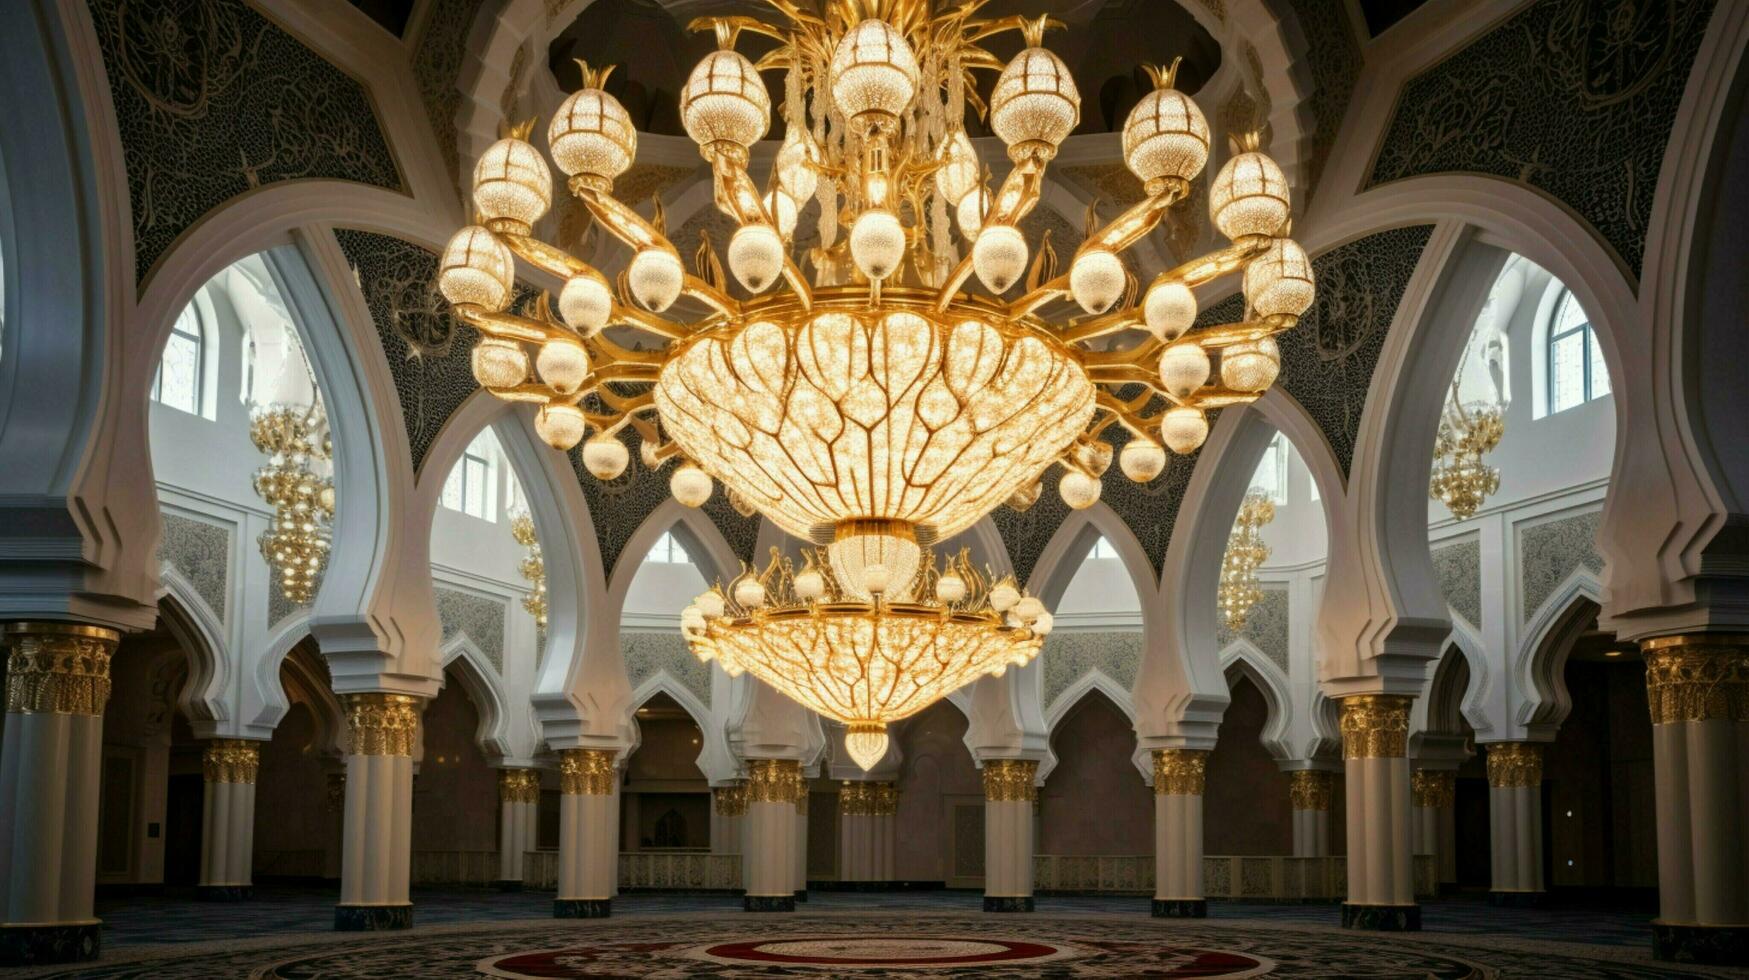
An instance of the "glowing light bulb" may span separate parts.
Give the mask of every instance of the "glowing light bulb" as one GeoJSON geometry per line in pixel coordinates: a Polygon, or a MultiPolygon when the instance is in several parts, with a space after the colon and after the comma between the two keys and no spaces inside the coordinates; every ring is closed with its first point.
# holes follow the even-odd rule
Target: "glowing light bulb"
{"type": "Polygon", "coordinates": [[[956,128],[951,136],[940,144],[937,157],[941,165],[935,174],[936,189],[949,204],[958,206],[979,184],[979,161],[974,148],[963,129],[956,128]]]}
{"type": "Polygon", "coordinates": [[[1182,281],[1168,280],[1151,286],[1144,300],[1144,312],[1147,328],[1158,340],[1168,343],[1176,340],[1193,325],[1198,312],[1197,302],[1194,294],[1182,281]]]}
{"type": "Polygon", "coordinates": [[[514,260],[511,252],[491,232],[480,226],[468,226],[460,230],[447,244],[440,262],[438,283],[440,292],[448,302],[457,307],[481,309],[496,312],[505,309],[513,292],[514,260]]]}
{"type": "Polygon", "coordinates": [[[1027,243],[1018,229],[1011,225],[993,225],[982,228],[973,247],[974,270],[985,287],[999,295],[1007,291],[1024,274],[1028,255],[1027,243]]]}
{"type": "Polygon", "coordinates": [[[1280,372],[1280,352],[1276,341],[1269,336],[1255,341],[1232,344],[1221,351],[1220,376],[1224,385],[1236,391],[1247,392],[1261,392],[1269,388],[1280,372]]]}
{"type": "Polygon", "coordinates": [[[967,585],[963,578],[956,573],[948,572],[938,578],[936,584],[936,598],[943,603],[955,603],[961,601],[967,593],[967,585]]]}
{"type": "Polygon", "coordinates": [[[1099,498],[1102,485],[1100,481],[1078,470],[1067,470],[1059,483],[1059,491],[1064,502],[1073,509],[1080,510],[1092,506],[1099,498]]]}
{"type": "Polygon", "coordinates": [[[628,276],[631,291],[639,303],[654,312],[663,312],[678,298],[684,282],[684,269],[677,254],[662,248],[644,248],[635,255],[629,267],[628,276]]]}
{"type": "Polygon", "coordinates": [[[920,72],[915,53],[899,31],[884,21],[869,17],[848,30],[834,50],[828,76],[828,84],[834,103],[847,118],[854,118],[867,112],[896,117],[908,107],[917,90],[920,72]]]}
{"type": "Polygon", "coordinates": [[[541,378],[559,394],[568,395],[578,390],[589,373],[590,363],[589,357],[580,343],[564,339],[551,339],[542,344],[536,357],[536,366],[541,378]]]}
{"type": "Polygon", "coordinates": [[[1092,249],[1077,255],[1070,268],[1070,287],[1073,298],[1088,314],[1100,314],[1109,309],[1123,293],[1128,278],[1122,262],[1111,250],[1092,249]]]}
{"type": "Polygon", "coordinates": [[[709,499],[713,489],[713,481],[703,470],[690,463],[686,463],[678,467],[670,480],[671,493],[678,502],[687,507],[700,507],[709,499]]]}
{"type": "Polygon", "coordinates": [[[589,438],[583,445],[582,457],[585,468],[597,479],[606,481],[618,478],[626,469],[629,464],[629,451],[623,442],[613,435],[602,433],[589,438]]]}
{"type": "Polygon", "coordinates": [[[851,723],[848,727],[845,737],[846,751],[863,771],[869,771],[880,762],[887,752],[889,741],[884,725],[851,723]]]}
{"type": "Polygon", "coordinates": [[[1252,151],[1235,155],[1220,170],[1210,188],[1210,211],[1212,224],[1232,241],[1248,236],[1277,234],[1290,213],[1289,189],[1285,175],[1274,161],[1264,153],[1252,151]]]}
{"type": "Polygon", "coordinates": [[[775,189],[764,197],[763,202],[767,212],[773,219],[781,236],[787,239],[792,236],[797,224],[799,213],[798,199],[792,198],[790,194],[781,189],[775,189]]]}
{"type": "Polygon", "coordinates": [[[961,198],[956,208],[956,220],[961,233],[966,239],[975,241],[980,233],[984,216],[987,212],[989,203],[989,193],[980,187],[961,198]]]}
{"type": "Polygon", "coordinates": [[[471,365],[474,378],[485,388],[509,388],[520,384],[528,377],[528,356],[518,342],[483,335],[471,352],[471,365]]]}
{"type": "Polygon", "coordinates": [[[1162,473],[1167,461],[1166,451],[1157,443],[1137,437],[1131,439],[1122,449],[1119,460],[1120,466],[1126,477],[1137,483],[1146,483],[1151,481],[1162,473]]]}
{"type": "Polygon", "coordinates": [[[605,326],[611,314],[613,298],[610,288],[604,277],[590,269],[590,272],[570,277],[562,288],[559,299],[560,314],[565,323],[585,338],[593,336],[605,326]]]}
{"type": "Polygon", "coordinates": [[[1162,352],[1159,363],[1159,373],[1164,389],[1176,398],[1186,399],[1209,380],[1211,366],[1207,354],[1200,345],[1192,341],[1174,343],[1162,352]]]}
{"type": "Polygon", "coordinates": [[[730,240],[728,251],[728,262],[731,270],[744,287],[754,294],[761,293],[773,283],[783,268],[783,244],[778,231],[769,225],[755,224],[739,227],[730,240]]]}
{"type": "Polygon", "coordinates": [[[575,406],[557,403],[541,406],[536,416],[535,425],[537,435],[551,447],[566,453],[581,441],[585,430],[585,419],[582,411],[575,406]]]}
{"type": "Polygon", "coordinates": [[[1175,406],[1165,411],[1161,424],[1161,433],[1164,444],[1175,453],[1185,455],[1196,451],[1206,439],[1209,429],[1205,414],[1199,409],[1187,406],[1175,406]]]}
{"type": "Polygon", "coordinates": [[[533,146],[521,139],[505,138],[493,143],[481,156],[474,170],[473,200],[481,221],[518,234],[528,234],[533,223],[546,213],[551,203],[551,176],[544,160],[533,146]]]}
{"type": "Polygon", "coordinates": [[[902,260],[905,252],[905,237],[903,228],[897,216],[885,209],[872,209],[862,213],[856,220],[851,230],[850,247],[852,257],[860,271],[871,280],[882,280],[893,274],[902,260]]]}

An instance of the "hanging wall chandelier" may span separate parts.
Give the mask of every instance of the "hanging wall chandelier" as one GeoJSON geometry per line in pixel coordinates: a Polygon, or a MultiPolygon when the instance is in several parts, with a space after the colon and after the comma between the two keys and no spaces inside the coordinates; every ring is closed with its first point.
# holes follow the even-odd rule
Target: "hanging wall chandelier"
{"type": "Polygon", "coordinates": [[[1228,545],[1223,557],[1217,594],[1217,604],[1229,631],[1237,632],[1244,629],[1249,612],[1262,599],[1263,593],[1257,571],[1268,558],[1270,550],[1262,538],[1261,528],[1273,521],[1276,506],[1267,491],[1253,486],[1245,495],[1229,537],[1228,545]]]}
{"type": "Polygon", "coordinates": [[[519,563],[518,570],[522,578],[530,584],[530,592],[522,598],[522,606],[534,619],[538,630],[544,630],[547,625],[547,592],[544,560],[532,516],[525,510],[517,509],[510,514],[510,529],[514,540],[527,549],[526,555],[519,563]]]}
{"type": "Polygon", "coordinates": [[[251,440],[269,460],[253,476],[254,489],[275,511],[269,527],[258,540],[261,553],[277,576],[282,595],[296,605],[307,605],[313,600],[329,548],[335,497],[330,473],[332,448],[325,416],[319,404],[311,406],[273,405],[253,413],[250,425],[251,440]]]}
{"type": "Polygon", "coordinates": [[[858,564],[883,563],[897,582],[931,542],[950,538],[1060,465],[1062,498],[1079,509],[1097,501],[1101,483],[1085,449],[1112,423],[1131,430],[1118,462],[1127,477],[1146,483],[1164,471],[1167,451],[1194,452],[1209,431],[1205,410],[1257,399],[1280,370],[1275,334],[1292,326],[1314,299],[1307,253],[1285,236],[1290,207],[1286,177],[1249,137],[1210,185],[1211,220],[1232,245],[1158,275],[1142,294],[1120,256],[1185,198],[1209,156],[1209,127],[1194,101],[1173,87],[1175,68],[1152,71],[1157,87],[1138,103],[1123,126],[1123,156],[1147,198],[1087,237],[1061,271],[1053,250],[1029,245],[1017,225],[1039,203],[1046,166],[1079,120],[1079,97],[1067,66],[1041,43],[1050,18],[976,18],[981,0],[822,0],[817,6],[774,0],[782,25],[747,17],[701,18],[690,26],[715,32],[719,48],[698,63],[680,97],[680,118],[712,168],[716,206],[737,222],[726,263],[751,299],[734,299],[707,242],[692,273],[661,228],[612,196],[613,181],[634,161],[638,136],[624,107],[602,88],[607,72],[584,69],[584,87],[564,101],[546,130],[550,155],[593,218],[630,249],[630,264],[614,279],[533,234],[552,201],[551,172],[524,124],[487,149],[473,173],[477,221],[452,238],[441,261],[440,288],[457,316],[484,334],[472,353],[475,377],[501,398],[538,403],[537,433],[562,451],[582,443],[582,464],[601,480],[619,476],[630,458],[621,430],[635,426],[653,463],[677,460],[669,485],[680,502],[697,507],[721,480],[734,497],[793,535],[827,547],[843,575],[856,579],[858,564]],[[1241,322],[1194,329],[1196,287],[1241,269],[1248,313],[1241,322]],[[785,71],[782,114],[788,126],[763,191],[749,171],[750,148],[768,133],[773,106],[760,72],[785,71]],[[963,126],[968,109],[986,117],[1013,166],[992,192],[963,126]],[[516,257],[564,282],[555,316],[547,299],[509,313],[516,257]],[[1005,66],[979,43],[1008,30],[1022,32],[1027,46],[1005,66]],[[797,220],[816,203],[819,245],[791,255],[797,220]],[[756,64],[734,49],[749,30],[780,42],[756,64]],[[981,69],[1000,72],[986,105],[972,75],[981,69]],[[633,333],[658,342],[637,350],[633,333]]]}
{"type": "Polygon", "coordinates": [[[1500,470],[1483,462],[1482,456],[1497,447],[1504,433],[1504,411],[1502,407],[1478,402],[1465,405],[1456,399],[1456,384],[1445,405],[1438,429],[1429,486],[1430,497],[1444,503],[1453,516],[1460,520],[1471,518],[1488,497],[1499,491],[1500,470]]]}

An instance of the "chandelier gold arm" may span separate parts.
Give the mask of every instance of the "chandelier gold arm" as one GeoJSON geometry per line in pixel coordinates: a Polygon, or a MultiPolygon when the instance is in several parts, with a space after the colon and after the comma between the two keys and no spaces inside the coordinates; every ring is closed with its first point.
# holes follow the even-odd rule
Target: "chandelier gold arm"
{"type": "Polygon", "coordinates": [[[457,305],[454,309],[455,315],[480,332],[496,337],[538,344],[554,338],[574,338],[574,334],[564,327],[506,312],[494,312],[478,308],[457,305]]]}
{"type": "MultiPolygon", "coordinates": [[[[1126,250],[1157,226],[1168,209],[1183,199],[1188,194],[1188,185],[1181,181],[1172,181],[1161,190],[1087,237],[1075,253],[1077,257],[1091,250],[1105,250],[1116,254],[1126,250]]],[[[1009,304],[1005,314],[1011,318],[1029,315],[1048,302],[1068,296],[1070,292],[1070,274],[1065,272],[1009,304]]],[[[1096,337],[1113,330],[1103,330],[1089,336],[1096,337]]]]}
{"type": "MultiPolygon", "coordinates": [[[[594,186],[574,179],[571,189],[602,225],[617,238],[635,250],[654,248],[679,253],[666,237],[634,210],[612,196],[610,188],[594,186]]],[[[686,274],[683,280],[682,293],[706,304],[718,315],[731,317],[740,316],[740,303],[720,290],[694,275],[686,274]]]]}
{"type": "MultiPolygon", "coordinates": [[[[1015,163],[992,201],[984,226],[1016,223],[1033,210],[1042,197],[1043,175],[1050,151],[1035,144],[1010,148],[1015,163]]],[[[939,288],[935,304],[937,312],[944,312],[959,289],[972,274],[974,267],[973,256],[969,250],[939,288]]]]}
{"type": "MultiPolygon", "coordinates": [[[[715,144],[707,153],[713,172],[713,195],[717,208],[741,226],[760,224],[775,228],[777,224],[774,217],[768,213],[764,202],[746,169],[747,157],[745,148],[733,145],[715,144]]],[[[804,310],[812,310],[813,304],[811,284],[786,248],[783,254],[782,275],[797,295],[804,310]]]]}
{"type": "MultiPolygon", "coordinates": [[[[550,245],[534,237],[500,231],[499,237],[516,256],[560,279],[595,273],[591,266],[562,249],[550,245]]],[[[693,333],[690,327],[617,301],[612,306],[610,322],[623,324],[668,339],[684,339],[693,333]]],[[[548,337],[526,337],[518,335],[513,339],[540,341],[548,337]]],[[[512,336],[505,332],[498,336],[512,336]]]]}

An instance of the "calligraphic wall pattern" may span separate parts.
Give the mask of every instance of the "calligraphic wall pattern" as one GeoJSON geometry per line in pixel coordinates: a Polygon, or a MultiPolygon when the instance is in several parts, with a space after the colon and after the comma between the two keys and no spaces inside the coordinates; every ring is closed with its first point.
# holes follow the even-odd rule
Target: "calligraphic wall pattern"
{"type": "Polygon", "coordinates": [[[499,673],[503,672],[506,609],[503,601],[439,586],[434,588],[437,611],[442,628],[442,641],[447,644],[459,633],[465,633],[499,673]]]}
{"type": "Polygon", "coordinates": [[[1143,637],[1139,631],[1098,630],[1059,630],[1048,636],[1040,655],[1042,662],[1042,704],[1049,707],[1069,686],[1096,669],[1129,691],[1134,685],[1143,651],[1143,637]]]}
{"type": "Polygon", "coordinates": [[[211,523],[164,512],[161,516],[162,532],[158,554],[160,560],[174,567],[189,583],[195,592],[222,621],[226,617],[229,574],[230,532],[228,528],[211,523]]]}
{"type": "Polygon", "coordinates": [[[1527,622],[1555,590],[1578,568],[1583,567],[1600,577],[1605,563],[1594,547],[1602,516],[1599,510],[1524,526],[1519,531],[1520,580],[1522,593],[1522,619],[1527,622]]]}
{"type": "Polygon", "coordinates": [[[679,633],[671,631],[653,632],[629,631],[620,633],[621,646],[628,682],[635,689],[663,669],[708,707],[711,703],[710,668],[691,653],[684,638],[679,633]]]}
{"type": "Polygon", "coordinates": [[[1449,605],[1473,626],[1483,626],[1480,575],[1481,558],[1479,541],[1469,540],[1432,548],[1431,555],[1441,591],[1449,605]]]}

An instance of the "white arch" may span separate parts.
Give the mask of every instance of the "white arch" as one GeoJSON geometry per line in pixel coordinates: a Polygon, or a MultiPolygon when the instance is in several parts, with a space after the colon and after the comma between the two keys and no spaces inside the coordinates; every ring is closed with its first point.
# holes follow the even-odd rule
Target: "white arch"
{"type": "Polygon", "coordinates": [[[1267,722],[1258,740],[1275,761],[1282,762],[1294,758],[1288,736],[1293,722],[1293,704],[1286,676],[1275,663],[1245,637],[1239,637],[1222,650],[1220,656],[1223,674],[1230,688],[1236,677],[1244,676],[1257,687],[1268,705],[1267,722]]]}
{"type": "Polygon", "coordinates": [[[1564,668],[1573,643],[1595,617],[1603,601],[1603,587],[1587,566],[1577,566],[1529,619],[1508,667],[1523,698],[1512,719],[1537,741],[1551,739],[1573,707],[1564,677],[1564,668]]]}
{"type": "MultiPolygon", "coordinates": [[[[629,726],[637,732],[636,711],[658,693],[667,695],[685,710],[702,732],[702,745],[694,764],[712,785],[736,779],[738,764],[728,744],[724,726],[716,723],[716,717],[695,693],[665,668],[659,668],[632,691],[629,726]]],[[[628,757],[642,743],[640,734],[625,752],[628,757]]]]}
{"type": "MultiPolygon", "coordinates": [[[[1045,723],[1050,755],[1039,764],[1038,779],[1041,785],[1060,760],[1054,746],[1049,740],[1055,733],[1058,724],[1090,693],[1097,692],[1103,695],[1116,706],[1133,727],[1137,718],[1131,694],[1123,685],[1095,667],[1080,676],[1055,698],[1045,712],[1045,723]]],[[[1152,785],[1152,751],[1138,744],[1131,756],[1131,760],[1144,782],[1152,785]]]]}
{"type": "Polygon", "coordinates": [[[479,717],[475,740],[490,765],[499,766],[515,755],[509,729],[512,712],[496,671],[485,654],[465,631],[458,631],[440,650],[440,661],[444,670],[453,669],[470,699],[476,707],[479,717]]]}
{"type": "Polygon", "coordinates": [[[178,705],[198,737],[215,737],[219,728],[232,714],[226,698],[234,659],[224,639],[226,633],[222,621],[177,568],[165,562],[160,573],[159,605],[160,621],[185,652],[188,665],[188,680],[177,696],[178,705]]]}
{"type": "Polygon", "coordinates": [[[280,678],[280,672],[293,648],[311,633],[309,621],[310,615],[306,609],[298,609],[275,625],[268,639],[266,652],[256,661],[253,678],[256,700],[262,707],[253,718],[244,720],[245,730],[254,733],[250,737],[269,738],[291,706],[280,678]]]}

